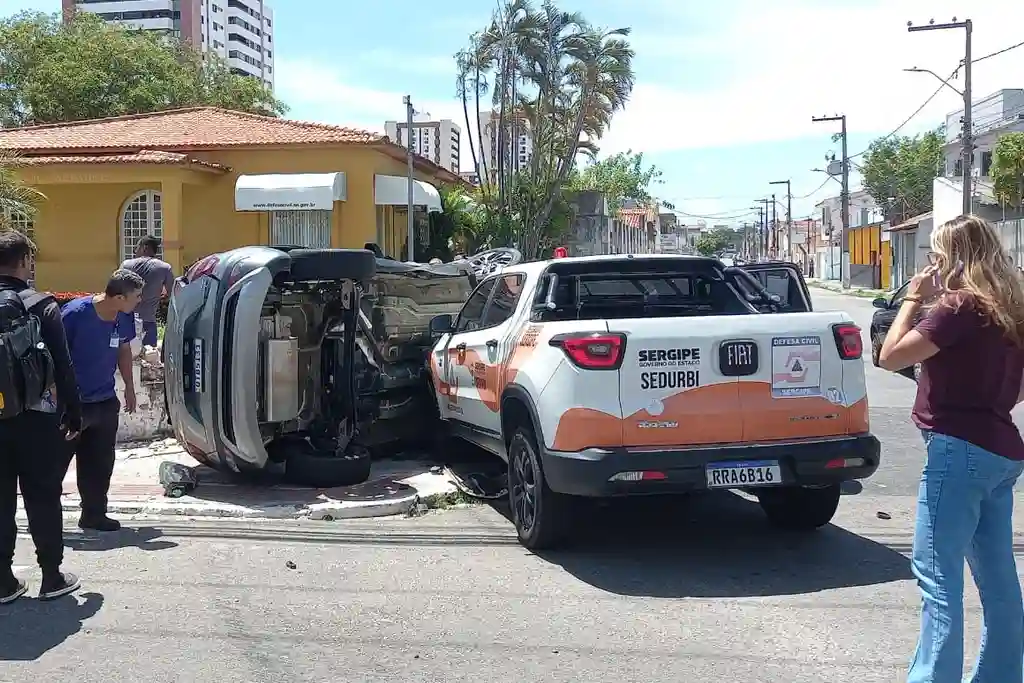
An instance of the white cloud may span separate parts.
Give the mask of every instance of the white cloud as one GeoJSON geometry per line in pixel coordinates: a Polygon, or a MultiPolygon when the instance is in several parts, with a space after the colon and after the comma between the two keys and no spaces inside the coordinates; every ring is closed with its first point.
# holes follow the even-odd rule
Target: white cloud
{"type": "MultiPolygon", "coordinates": [[[[905,73],[901,69],[917,66],[948,76],[963,56],[964,30],[908,33],[907,20],[922,24],[934,17],[938,23],[969,16],[974,22],[974,58],[1021,41],[1018,23],[1010,19],[1020,14],[1017,0],[993,0],[976,4],[951,0],[907,0],[879,3],[863,1],[843,7],[817,0],[784,0],[771,3],[743,3],[743,9],[723,16],[717,33],[689,40],[684,36],[664,39],[649,36],[650,47],[666,64],[663,73],[691,73],[708,63],[730,75],[717,85],[688,91],[671,82],[654,82],[641,74],[628,107],[616,117],[602,147],[607,153],[629,148],[666,150],[711,147],[827,135],[833,131],[829,124],[812,124],[811,117],[845,112],[851,131],[888,131],[897,126],[934,92],[940,83],[926,74],[905,73]]],[[[1024,47],[975,65],[973,89],[976,98],[1000,89],[1024,86],[1024,47]]],[[[906,128],[912,132],[937,125],[960,104],[957,94],[945,89],[906,128]]],[[[635,42],[636,51],[642,53],[646,42],[635,42]]],[[[952,83],[962,89],[962,79],[952,83]]]]}
{"type": "MultiPolygon", "coordinates": [[[[295,118],[356,127],[383,133],[386,120],[405,121],[406,113],[402,97],[411,91],[416,112],[428,114],[435,120],[450,119],[463,129],[460,166],[464,170],[470,170],[472,165],[461,102],[454,97],[450,99],[420,99],[416,97],[415,78],[408,83],[409,91],[380,89],[351,85],[347,73],[318,63],[299,60],[279,59],[277,65],[277,94],[292,108],[288,115],[295,118]]],[[[399,87],[407,83],[395,83],[399,87]]]]}
{"type": "MultiPolygon", "coordinates": [[[[646,15],[660,7],[664,17],[656,25],[670,27],[672,33],[652,33],[648,25],[638,26],[632,41],[641,56],[656,56],[663,65],[658,73],[640,73],[630,103],[616,117],[601,146],[605,154],[628,149],[665,151],[731,146],[819,136],[826,145],[837,124],[811,123],[812,116],[846,113],[851,132],[887,132],[899,124],[933,93],[939,84],[929,75],[902,72],[907,67],[929,68],[945,76],[953,70],[963,55],[963,30],[907,33],[906,23],[969,17],[975,21],[974,58],[1020,41],[1018,0],[992,0],[974,5],[963,0],[852,0],[848,5],[818,0],[730,0],[727,14],[713,4],[697,17],[678,0],[645,0],[646,15]],[[699,75],[701,68],[721,79],[692,85],[674,75],[699,75]],[[676,27],[698,24],[708,29],[692,37],[676,27]],[[714,22],[709,13],[721,14],[714,22]]],[[[348,72],[325,63],[278,58],[277,89],[296,117],[382,130],[386,119],[404,119],[403,93],[412,92],[417,110],[454,121],[463,128],[462,169],[472,167],[461,104],[456,98],[416,99],[424,75],[450,74],[455,87],[451,58],[438,55],[409,57],[381,48],[363,55],[364,60],[375,63],[385,84],[376,89],[356,85],[348,72]]],[[[977,98],[1003,88],[1024,87],[1024,47],[975,65],[974,90],[977,98]]],[[[917,132],[937,125],[961,105],[957,95],[947,89],[937,95],[903,132],[917,132]]],[[[718,213],[722,204],[710,203],[706,213],[718,213]]],[[[827,186],[817,195],[828,196],[832,188],[827,186]]],[[[453,52],[462,38],[453,35],[453,52]]],[[[962,88],[962,78],[952,84],[962,88]]]]}

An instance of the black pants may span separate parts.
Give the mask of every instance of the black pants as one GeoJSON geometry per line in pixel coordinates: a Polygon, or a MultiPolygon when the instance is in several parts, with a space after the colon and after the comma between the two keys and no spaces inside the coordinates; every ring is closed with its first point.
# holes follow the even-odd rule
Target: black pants
{"type": "Polygon", "coordinates": [[[67,447],[56,415],[29,411],[0,423],[0,573],[5,572],[12,566],[17,532],[16,518],[17,502],[17,491],[19,483],[40,567],[46,572],[58,570],[63,560],[63,525],[61,500],[62,482],[67,466],[65,455],[67,447]]]}
{"type": "Polygon", "coordinates": [[[121,405],[116,397],[100,402],[83,404],[82,430],[78,438],[71,442],[65,465],[65,472],[70,464],[71,455],[75,456],[77,484],[81,499],[82,517],[93,519],[107,514],[108,493],[115,462],[115,446],[121,405]]]}

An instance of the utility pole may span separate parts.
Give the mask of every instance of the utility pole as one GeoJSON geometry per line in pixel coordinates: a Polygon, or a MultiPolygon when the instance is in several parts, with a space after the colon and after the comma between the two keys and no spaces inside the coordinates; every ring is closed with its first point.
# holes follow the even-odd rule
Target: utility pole
{"type": "Polygon", "coordinates": [[[847,125],[846,114],[827,117],[813,117],[811,122],[841,122],[841,145],[842,167],[841,194],[840,198],[841,206],[841,227],[842,231],[841,238],[841,280],[844,288],[850,288],[850,260],[849,256],[850,242],[849,228],[850,216],[849,176],[849,166],[847,134],[847,125]]]}
{"type": "Polygon", "coordinates": [[[772,244],[771,251],[772,258],[778,258],[777,209],[776,195],[773,193],[770,198],[771,200],[771,227],[770,232],[772,244]]]}
{"type": "MultiPolygon", "coordinates": [[[[763,227],[765,220],[764,206],[757,205],[750,208],[758,212],[758,221],[755,227],[755,231],[754,238],[752,242],[753,250],[758,258],[766,256],[766,252],[764,249],[764,229],[763,227]]],[[[763,200],[756,200],[759,205],[763,200]]]]}
{"type": "Polygon", "coordinates": [[[764,228],[763,231],[763,254],[766,259],[770,258],[770,236],[769,219],[770,215],[769,210],[769,205],[770,199],[766,198],[757,201],[764,204],[763,219],[764,228]]]}
{"type": "Polygon", "coordinates": [[[962,158],[963,184],[962,213],[966,215],[972,214],[973,184],[973,157],[974,151],[972,109],[972,38],[973,24],[971,20],[957,21],[954,16],[952,23],[936,24],[931,19],[928,25],[914,26],[912,22],[908,22],[908,32],[915,32],[937,30],[965,29],[965,55],[962,64],[964,68],[964,89],[962,93],[964,108],[961,146],[962,158]]]}
{"type": "Polygon", "coordinates": [[[407,174],[408,178],[407,199],[408,222],[407,227],[407,256],[406,260],[410,262],[414,261],[414,162],[413,139],[413,120],[414,110],[410,94],[403,97],[406,109],[408,143],[407,148],[407,174]]]}
{"type": "Polygon", "coordinates": [[[785,184],[787,188],[787,244],[788,260],[792,263],[794,260],[793,256],[792,209],[791,180],[770,181],[770,185],[780,185],[785,184]]]}

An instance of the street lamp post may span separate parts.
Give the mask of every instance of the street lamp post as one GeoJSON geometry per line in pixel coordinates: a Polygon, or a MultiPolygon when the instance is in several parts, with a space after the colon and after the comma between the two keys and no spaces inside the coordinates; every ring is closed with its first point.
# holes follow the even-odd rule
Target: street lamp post
{"type": "Polygon", "coordinates": [[[965,29],[965,54],[962,63],[964,70],[964,88],[962,92],[950,85],[947,80],[927,70],[915,69],[909,70],[930,73],[962,96],[964,105],[962,124],[961,146],[963,182],[962,213],[966,215],[972,212],[973,184],[972,176],[974,148],[972,114],[972,40],[973,24],[971,20],[957,21],[955,17],[952,22],[937,25],[932,19],[927,25],[915,26],[912,22],[908,22],[908,32],[959,29],[965,29]]]}

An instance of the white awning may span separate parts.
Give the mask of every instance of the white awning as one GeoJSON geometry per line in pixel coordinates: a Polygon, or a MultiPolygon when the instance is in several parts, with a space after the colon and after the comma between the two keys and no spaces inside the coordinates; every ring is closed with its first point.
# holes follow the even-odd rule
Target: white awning
{"type": "MultiPolygon", "coordinates": [[[[383,206],[408,206],[408,179],[401,176],[375,175],[375,204],[383,206]]],[[[429,212],[442,212],[440,194],[437,188],[427,182],[414,180],[413,197],[414,206],[426,206],[429,212]]]]}
{"type": "Polygon", "coordinates": [[[311,210],[332,210],[334,201],[345,201],[347,197],[347,188],[345,172],[314,174],[284,174],[242,175],[236,180],[235,195],[236,211],[311,210]]]}

